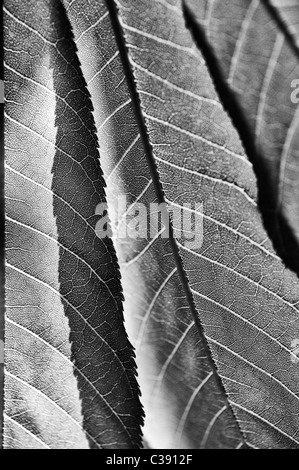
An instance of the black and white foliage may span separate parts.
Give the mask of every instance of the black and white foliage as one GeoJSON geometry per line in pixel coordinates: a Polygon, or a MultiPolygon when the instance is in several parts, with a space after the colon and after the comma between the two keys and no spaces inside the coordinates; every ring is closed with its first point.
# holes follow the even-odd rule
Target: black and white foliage
{"type": "Polygon", "coordinates": [[[299,108],[291,97],[295,80],[299,79],[299,7],[296,0],[100,0],[4,0],[5,57],[6,275],[4,448],[141,448],[143,436],[151,448],[299,448],[299,210],[299,108]],[[159,232],[154,237],[118,237],[138,205],[149,209],[165,201],[170,210],[180,209],[184,218],[199,215],[191,203],[202,203],[202,243],[193,245],[179,236],[172,216],[169,237],[159,232]],[[99,204],[107,204],[113,237],[100,238],[96,230],[99,204]],[[112,224],[112,215],[124,195],[128,204],[112,224]]]}

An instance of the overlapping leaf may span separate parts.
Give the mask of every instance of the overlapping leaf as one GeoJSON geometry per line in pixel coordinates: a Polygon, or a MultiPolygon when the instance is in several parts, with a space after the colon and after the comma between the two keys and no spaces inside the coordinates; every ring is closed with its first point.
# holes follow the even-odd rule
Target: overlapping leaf
{"type": "MultiPolygon", "coordinates": [[[[69,2],[68,14],[73,26],[83,72],[86,77],[94,106],[101,151],[101,160],[107,184],[109,206],[120,211],[114,231],[114,240],[120,264],[124,291],[126,324],[136,347],[139,375],[146,415],[144,433],[149,444],[154,448],[187,447],[234,448],[242,444],[242,439],[222,389],[212,369],[203,343],[193,319],[190,307],[178,271],[169,240],[158,237],[135,240],[128,236],[121,238],[121,234],[138,204],[142,203],[150,214],[150,204],[158,202],[150,167],[144,149],[127,82],[128,76],[124,81],[124,71],[117,42],[113,39],[114,33],[105,3],[90,2],[88,11],[84,11],[84,1],[69,2]],[[209,432],[215,416],[226,407],[225,411],[213,427],[213,433],[209,432]],[[121,207],[121,199],[126,196],[126,207],[121,207]]],[[[159,106],[165,106],[164,99],[156,100],[153,95],[153,101],[159,106]]]]}
{"type": "Polygon", "coordinates": [[[142,418],[133,352],[124,330],[122,310],[122,292],[116,258],[111,239],[99,239],[94,231],[97,220],[95,209],[100,202],[105,202],[104,182],[99,161],[98,145],[92,113],[92,107],[81,71],[65,10],[59,1],[25,2],[7,1],[5,6],[6,68],[6,210],[7,214],[6,329],[5,448],[69,448],[140,447],[140,426],[142,418]]]}
{"type": "MultiPolygon", "coordinates": [[[[147,1],[119,1],[119,12],[147,128],[166,199],[170,204],[184,206],[187,200],[203,202],[204,222],[204,241],[201,249],[191,249],[179,242],[179,248],[196,306],[230,402],[247,442],[254,447],[297,448],[299,443],[299,403],[298,388],[299,370],[291,354],[291,342],[299,336],[298,315],[299,290],[297,277],[286,268],[275,252],[264,228],[257,202],[257,185],[252,167],[242,147],[238,133],[220,104],[202,56],[185,28],[180,1],[147,1]],[[158,105],[159,100],[165,101],[163,106],[158,105]]],[[[213,425],[221,415],[220,411],[214,418],[213,425]]],[[[273,128],[277,122],[272,118],[273,128]]],[[[246,74],[250,70],[247,63],[246,74]]]]}
{"type": "Polygon", "coordinates": [[[274,8],[278,14],[278,18],[280,18],[284,24],[287,30],[291,36],[299,52],[299,15],[298,2],[295,0],[264,0],[266,5],[274,8]]]}
{"type": "Polygon", "coordinates": [[[97,204],[105,201],[104,184],[98,158],[98,134],[110,213],[119,206],[119,196],[127,196],[127,206],[121,207],[113,229],[115,245],[121,268],[126,324],[135,342],[146,414],[145,438],[152,447],[231,448],[299,448],[299,368],[292,345],[299,340],[299,284],[296,275],[285,267],[279,255],[293,257],[284,251],[291,238],[293,254],[297,252],[298,223],[297,150],[297,112],[284,85],[298,76],[296,19],[293,4],[277,0],[244,2],[191,0],[143,0],[100,1],[64,0],[66,12],[58,0],[24,4],[6,0],[7,159],[7,304],[6,447],[62,448],[83,447],[137,447],[140,442],[139,428],[142,418],[132,352],[122,324],[122,296],[117,265],[111,240],[101,240],[95,235],[97,204]],[[161,238],[162,232],[147,239],[120,238],[120,233],[140,203],[160,202],[164,199],[172,207],[203,222],[203,244],[193,244],[180,238],[173,218],[176,240],[161,238]],[[226,101],[218,81],[222,80],[231,102],[226,101]],[[75,40],[82,65],[82,74],[74,44],[75,40]],[[75,32],[73,41],[67,15],[75,32]],[[261,175],[267,177],[264,187],[261,175]]]}
{"type": "Polygon", "coordinates": [[[299,273],[299,191],[298,187],[299,117],[297,102],[293,98],[299,73],[298,49],[294,44],[298,36],[292,28],[296,26],[299,12],[298,4],[287,2],[254,0],[250,1],[215,1],[187,0],[185,3],[194,17],[193,32],[203,32],[199,40],[202,46],[206,40],[210,54],[215,55],[215,80],[226,82],[225,97],[228,108],[234,115],[234,123],[247,147],[258,178],[260,206],[264,214],[267,229],[278,251],[289,266],[299,273]]]}

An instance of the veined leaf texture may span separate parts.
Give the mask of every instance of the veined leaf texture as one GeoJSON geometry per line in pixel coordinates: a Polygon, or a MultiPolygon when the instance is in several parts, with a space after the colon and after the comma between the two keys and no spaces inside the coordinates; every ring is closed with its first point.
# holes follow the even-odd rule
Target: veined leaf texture
{"type": "Polygon", "coordinates": [[[3,448],[130,449],[142,447],[142,437],[152,449],[286,449],[299,447],[299,343],[298,108],[292,97],[294,81],[299,80],[299,6],[293,0],[100,0],[46,0],[22,2],[4,1],[5,52],[5,157],[6,231],[5,370],[3,448]],[[162,209],[160,230],[151,231],[156,215],[166,203],[171,221],[162,209]],[[133,236],[128,229],[137,229],[136,215],[146,226],[143,236],[133,236]],[[99,221],[110,236],[99,236],[99,221]],[[180,224],[188,228],[183,238],[180,224]]]}

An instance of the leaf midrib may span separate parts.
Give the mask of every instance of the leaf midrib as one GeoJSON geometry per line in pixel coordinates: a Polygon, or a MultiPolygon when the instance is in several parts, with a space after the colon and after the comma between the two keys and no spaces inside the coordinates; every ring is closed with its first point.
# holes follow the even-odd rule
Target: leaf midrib
{"type": "MultiPolygon", "coordinates": [[[[147,127],[145,122],[144,115],[139,98],[133,72],[131,68],[129,55],[120,22],[115,0],[105,0],[110,14],[111,21],[119,51],[129,91],[131,95],[133,108],[135,112],[136,121],[138,125],[148,164],[152,177],[154,189],[159,203],[166,203],[162,185],[159,177],[151,144],[148,135],[147,127]]],[[[187,301],[189,305],[191,313],[206,354],[206,356],[218,386],[222,393],[225,402],[231,411],[240,434],[240,437],[245,448],[247,444],[239,423],[231,406],[223,384],[218,373],[216,365],[212,357],[206,336],[205,336],[195,305],[185,270],[179,252],[178,246],[173,234],[172,224],[170,222],[169,227],[169,240],[180,280],[184,289],[187,301]]]]}

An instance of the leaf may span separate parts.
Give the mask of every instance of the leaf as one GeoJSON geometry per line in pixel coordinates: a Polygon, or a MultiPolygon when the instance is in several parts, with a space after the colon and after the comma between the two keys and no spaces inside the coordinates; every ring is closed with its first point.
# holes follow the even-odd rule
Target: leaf
{"type": "Polygon", "coordinates": [[[275,9],[278,16],[278,20],[281,20],[285,27],[288,34],[290,34],[292,40],[298,52],[299,52],[299,14],[298,3],[294,0],[264,0],[266,5],[271,8],[275,9]]]}
{"type": "Polygon", "coordinates": [[[115,252],[110,238],[101,239],[96,236],[95,227],[98,218],[95,214],[96,205],[105,202],[105,186],[99,161],[98,144],[92,113],[93,109],[77,56],[70,26],[64,9],[59,0],[21,3],[7,0],[5,8],[6,68],[6,196],[7,229],[6,317],[5,448],[135,448],[141,445],[140,428],[142,417],[133,351],[124,329],[122,306],[123,297],[115,252]]]}
{"type": "Polygon", "coordinates": [[[294,43],[292,28],[285,27],[280,17],[291,17],[296,21],[295,7],[291,8],[289,2],[269,2],[260,0],[233,2],[211,2],[207,0],[187,0],[185,4],[193,15],[195,22],[192,29],[198,41],[209,55],[208,62],[214,61],[214,79],[217,85],[222,82],[223,89],[221,94],[245,145],[257,175],[259,190],[259,205],[262,211],[267,230],[278,252],[288,266],[299,273],[298,253],[299,249],[298,163],[298,135],[299,117],[297,104],[291,100],[295,91],[292,87],[299,74],[298,50],[294,43]],[[279,9],[266,8],[275,4],[279,9]]]}
{"type": "MultiPolygon", "coordinates": [[[[266,233],[257,204],[257,183],[252,167],[242,147],[239,135],[221,106],[202,56],[189,34],[183,30],[183,15],[178,1],[140,1],[137,8],[133,1],[118,1],[118,9],[150,142],[165,196],[170,205],[181,205],[193,201],[203,203],[204,241],[200,248],[191,249],[178,240],[179,251],[198,313],[231,406],[247,443],[255,448],[298,448],[298,368],[292,361],[291,341],[298,337],[298,280],[294,273],[285,268],[266,233]],[[156,105],[159,100],[164,100],[164,106],[156,105]]],[[[214,422],[219,418],[220,412],[214,417],[214,422]]]]}
{"type": "Polygon", "coordinates": [[[232,448],[242,445],[242,437],[227,403],[226,397],[218,380],[208,357],[209,353],[193,319],[188,301],[173,254],[171,244],[167,238],[133,239],[128,236],[119,238],[129,219],[129,213],[134,214],[137,205],[142,203],[150,213],[152,203],[158,203],[159,199],[146,156],[139,128],[140,123],[134,114],[136,110],[132,101],[121,61],[121,45],[116,42],[107,8],[104,3],[90,2],[88,12],[84,8],[84,1],[76,0],[65,4],[73,28],[79,56],[95,109],[95,118],[101,150],[101,161],[107,185],[107,197],[110,208],[114,207],[116,212],[122,196],[126,195],[126,204],[113,227],[114,241],[121,268],[126,324],[136,348],[139,377],[146,416],[144,434],[151,448],[196,448],[202,443],[203,447],[218,448],[232,448]],[[213,433],[208,432],[219,410],[223,411],[213,427],[213,433]]]}
{"type": "MultiPolygon", "coordinates": [[[[298,277],[285,264],[297,272],[297,202],[296,169],[291,168],[287,154],[283,179],[279,179],[282,148],[293,131],[297,113],[284,86],[296,77],[298,65],[295,24],[290,8],[276,0],[253,1],[248,10],[257,8],[256,21],[244,21],[249,2],[210,2],[198,0],[141,0],[99,1],[64,0],[28,5],[6,0],[7,121],[6,134],[7,158],[7,259],[13,268],[7,268],[6,374],[6,447],[119,448],[140,446],[140,427],[143,415],[139,400],[134,357],[123,326],[122,294],[126,327],[135,347],[145,413],[144,444],[151,448],[298,448],[298,389],[299,377],[297,353],[293,345],[299,341],[298,305],[299,301],[298,277]],[[151,223],[159,209],[151,204],[166,201],[172,214],[170,232],[167,237],[167,213],[163,212],[161,232],[139,239],[121,235],[144,207],[151,223]],[[114,241],[97,238],[98,204],[107,201],[114,241]],[[247,50],[235,62],[236,71],[241,65],[238,89],[224,77],[236,46],[247,50]],[[184,214],[183,229],[192,214],[193,222],[182,235],[177,210],[184,214]],[[263,93],[269,74],[273,74],[272,94],[263,93]],[[250,29],[250,37],[237,41],[236,33],[250,29]],[[286,55],[281,57],[272,45],[279,41],[286,55]],[[258,112],[260,95],[264,98],[262,115],[258,112]],[[256,140],[255,128],[259,119],[260,131],[256,140]],[[263,40],[264,53],[255,38],[263,40]],[[118,205],[125,195],[128,204],[118,205]],[[277,191],[281,180],[285,191],[277,191]],[[28,12],[34,5],[35,17],[28,12]]],[[[296,162],[296,137],[291,152],[296,162]]]]}

